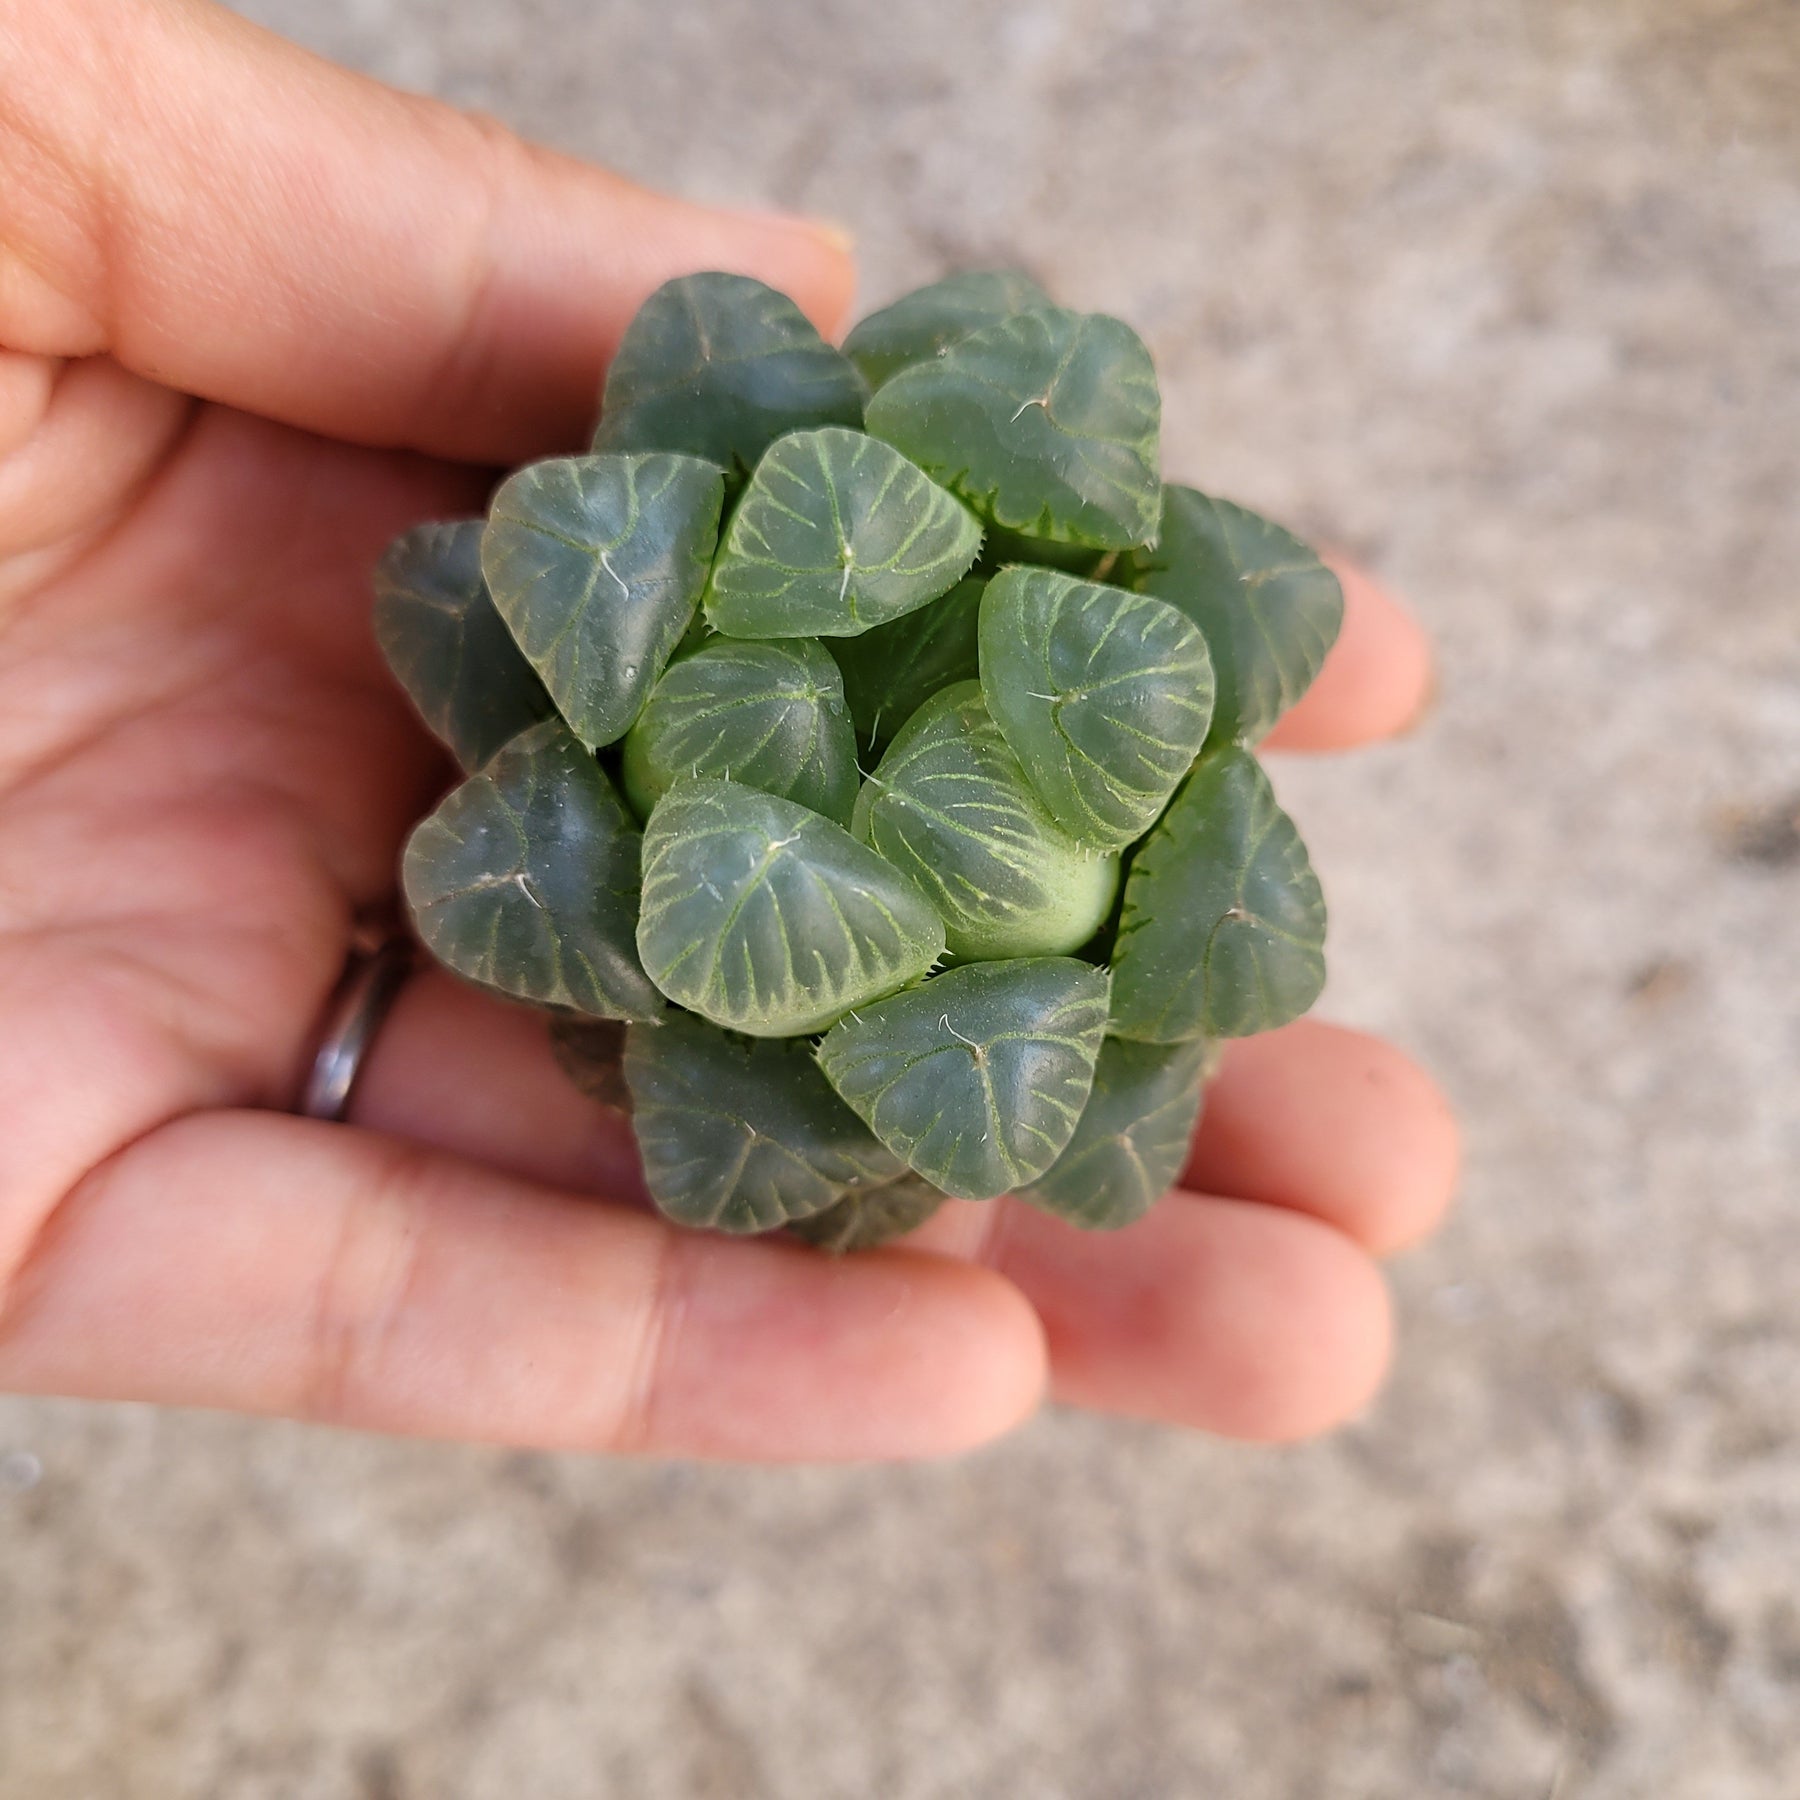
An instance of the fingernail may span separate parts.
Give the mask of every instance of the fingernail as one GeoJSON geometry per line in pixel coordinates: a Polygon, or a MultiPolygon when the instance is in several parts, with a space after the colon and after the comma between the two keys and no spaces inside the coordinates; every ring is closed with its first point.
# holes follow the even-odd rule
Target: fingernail
{"type": "Polygon", "coordinates": [[[1395,734],[1396,738],[1408,738],[1422,730],[1438,712],[1442,694],[1442,684],[1440,672],[1434,664],[1429,670],[1417,707],[1404,726],[1395,734]]]}
{"type": "Polygon", "coordinates": [[[849,255],[855,251],[855,235],[847,228],[833,221],[809,215],[756,208],[736,208],[737,215],[749,222],[805,232],[842,254],[849,255]]]}

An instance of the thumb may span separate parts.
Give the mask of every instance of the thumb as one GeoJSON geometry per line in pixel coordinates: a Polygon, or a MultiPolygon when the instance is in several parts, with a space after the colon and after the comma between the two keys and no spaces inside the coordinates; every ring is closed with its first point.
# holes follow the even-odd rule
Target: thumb
{"type": "Polygon", "coordinates": [[[498,463],[573,445],[592,421],[602,371],[636,306],[669,276],[707,266],[753,275],[789,294],[826,330],[840,323],[854,280],[843,234],[810,221],[708,208],[659,195],[604,171],[524,143],[503,127],[338,69],[216,7],[186,0],[0,0],[0,167],[0,347],[47,357],[110,355],[129,370],[169,386],[336,437],[498,463]]]}

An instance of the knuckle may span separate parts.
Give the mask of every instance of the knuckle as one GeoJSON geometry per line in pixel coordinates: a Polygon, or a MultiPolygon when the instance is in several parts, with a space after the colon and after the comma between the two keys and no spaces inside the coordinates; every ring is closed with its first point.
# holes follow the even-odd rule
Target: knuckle
{"type": "Polygon", "coordinates": [[[423,1146],[394,1141],[379,1144],[369,1179],[345,1196],[337,1238],[315,1281],[294,1406],[295,1415],[322,1423],[354,1425],[371,1415],[370,1399],[382,1386],[384,1360],[396,1325],[405,1310],[417,1270],[430,1188],[435,1177],[433,1153],[423,1146]]]}
{"type": "Polygon", "coordinates": [[[625,1332],[621,1366],[624,1372],[616,1417],[605,1434],[604,1448],[621,1454],[653,1450],[660,1438],[659,1415],[674,1357],[685,1281],[683,1240],[672,1230],[658,1231],[649,1268],[637,1291],[641,1301],[625,1332]]]}

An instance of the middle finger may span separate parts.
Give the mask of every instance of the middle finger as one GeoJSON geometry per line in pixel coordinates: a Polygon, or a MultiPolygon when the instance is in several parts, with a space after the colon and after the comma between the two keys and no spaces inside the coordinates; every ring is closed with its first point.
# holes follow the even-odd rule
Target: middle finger
{"type": "MultiPolygon", "coordinates": [[[[1306,1212],[1376,1254],[1387,1254],[1425,1233],[1449,1201],[1457,1160],[1456,1124],[1436,1086],[1402,1052],[1376,1038],[1318,1022],[1305,1022],[1233,1045],[1208,1093],[1200,1130],[1183,1181],[1192,1190],[1306,1212]]],[[[648,1205],[630,1129],[622,1117],[577,1092],[554,1061],[541,1014],[494,999],[433,969],[409,983],[379,1035],[351,1109],[356,1122],[463,1154],[542,1182],[648,1205]]]]}

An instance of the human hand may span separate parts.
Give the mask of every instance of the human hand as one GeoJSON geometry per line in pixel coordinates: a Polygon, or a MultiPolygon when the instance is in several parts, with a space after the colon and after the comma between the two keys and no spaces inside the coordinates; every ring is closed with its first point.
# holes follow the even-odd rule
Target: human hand
{"type": "MultiPolygon", "coordinates": [[[[579,445],[607,354],[640,299],[669,274],[707,266],[759,275],[831,329],[849,301],[850,265],[828,231],[673,202],[318,62],[214,8],[181,0],[0,0],[0,682],[0,1388],[272,1412],[367,1428],[558,1447],[770,1459],[929,1454],[970,1445],[1018,1421],[1042,1396],[1251,1437],[1304,1436],[1359,1408],[1384,1366],[1389,1318],[1375,1258],[1424,1232],[1454,1180],[1455,1129],[1436,1090],[1393,1048],[1308,1021],[1231,1048],[1180,1193],[1125,1233],[1086,1236],[1014,1202],[950,1205],[909,1247],[835,1261],[797,1247],[680,1232],[644,1210],[628,1140],[556,1072],[539,1018],[432,974],[417,976],[387,1019],[346,1127],[286,1117],[358,913],[391,896],[399,841],[448,774],[382,668],[369,628],[369,568],[387,539],[414,520],[479,511],[495,467],[579,445]]],[[[1353,573],[1342,642],[1276,741],[1336,749],[1402,729],[1423,702],[1428,660],[1415,626],[1353,573]]]]}

